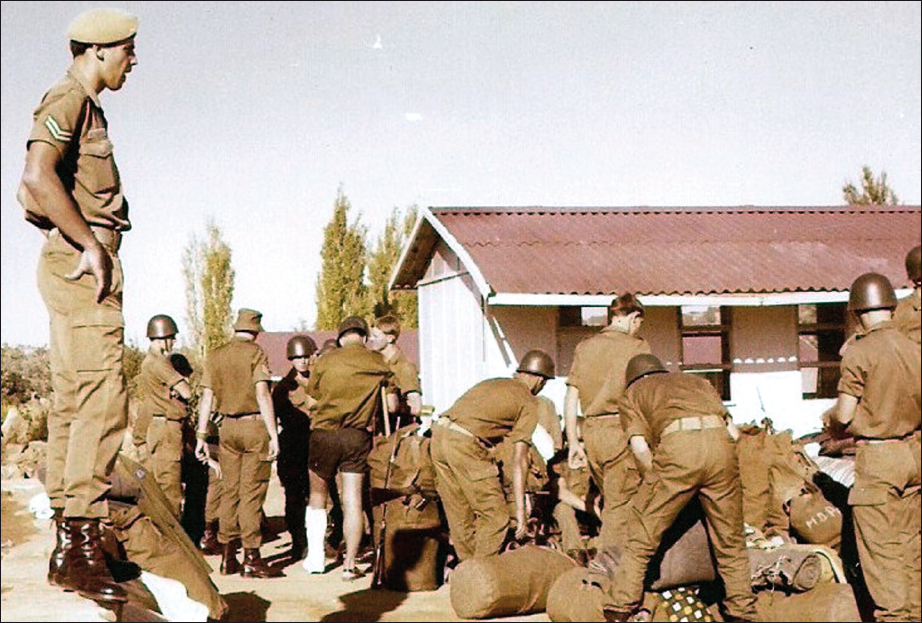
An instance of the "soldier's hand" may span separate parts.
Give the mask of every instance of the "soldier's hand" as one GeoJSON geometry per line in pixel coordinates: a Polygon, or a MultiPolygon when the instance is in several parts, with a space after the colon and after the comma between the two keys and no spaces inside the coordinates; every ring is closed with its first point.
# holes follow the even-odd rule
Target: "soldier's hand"
{"type": "Polygon", "coordinates": [[[98,244],[84,250],[81,254],[77,267],[69,274],[64,277],[73,281],[80,279],[85,274],[92,274],[96,281],[96,303],[102,302],[109,294],[111,290],[113,265],[112,260],[105,248],[98,244]]]}
{"type": "Polygon", "coordinates": [[[269,443],[268,456],[268,460],[273,461],[277,458],[279,451],[278,439],[270,439],[269,443]]]}
{"type": "Polygon", "coordinates": [[[568,464],[571,469],[580,469],[587,466],[587,460],[584,447],[582,442],[577,442],[570,445],[568,451],[568,464]]]}
{"type": "Polygon", "coordinates": [[[197,459],[204,464],[208,465],[210,458],[210,453],[207,442],[201,439],[196,439],[195,455],[197,459]]]}

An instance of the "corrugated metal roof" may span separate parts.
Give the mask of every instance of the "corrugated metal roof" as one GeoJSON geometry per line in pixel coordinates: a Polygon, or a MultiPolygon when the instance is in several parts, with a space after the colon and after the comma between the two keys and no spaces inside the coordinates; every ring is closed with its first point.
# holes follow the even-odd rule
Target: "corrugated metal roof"
{"type": "MultiPolygon", "coordinates": [[[[905,253],[920,241],[920,206],[742,207],[715,208],[689,207],[651,208],[431,208],[428,213],[465,249],[494,293],[563,294],[605,294],[629,291],[647,295],[689,295],[823,291],[843,291],[861,272],[876,271],[888,276],[896,287],[908,286],[904,266],[905,253]]],[[[394,287],[415,287],[430,261],[436,229],[432,226],[418,227],[394,279],[394,287]]]]}

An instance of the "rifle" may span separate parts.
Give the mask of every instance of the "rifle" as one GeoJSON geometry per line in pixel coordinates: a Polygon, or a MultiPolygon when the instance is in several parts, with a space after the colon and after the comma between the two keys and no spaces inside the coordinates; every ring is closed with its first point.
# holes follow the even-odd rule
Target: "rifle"
{"type": "MultiPolygon", "coordinates": [[[[374,565],[371,586],[373,588],[381,587],[384,582],[385,566],[384,553],[385,549],[387,509],[390,501],[389,497],[385,495],[382,505],[382,509],[380,527],[378,531],[378,537],[375,547],[375,552],[374,565]]],[[[386,493],[388,487],[392,466],[395,460],[400,439],[395,433],[394,441],[385,471],[384,485],[383,487],[386,493]]],[[[400,427],[400,416],[398,413],[395,426],[398,431],[400,427]]]]}

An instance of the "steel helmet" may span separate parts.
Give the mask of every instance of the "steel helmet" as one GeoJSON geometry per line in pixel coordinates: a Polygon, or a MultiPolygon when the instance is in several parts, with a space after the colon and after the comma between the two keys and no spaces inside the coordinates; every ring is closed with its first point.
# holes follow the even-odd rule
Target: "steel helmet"
{"type": "Polygon", "coordinates": [[[535,349],[527,352],[522,358],[516,371],[542,376],[547,379],[555,378],[555,366],[554,362],[550,356],[542,350],[535,349]]]}
{"type": "Polygon", "coordinates": [[[179,332],[174,321],[170,316],[163,314],[159,314],[154,316],[149,320],[147,328],[147,337],[150,339],[157,339],[173,337],[179,332]]]}
{"type": "Polygon", "coordinates": [[[296,335],[288,340],[286,355],[289,360],[298,357],[311,357],[317,350],[317,346],[315,342],[310,336],[304,335],[296,335]]]}
{"type": "Polygon", "coordinates": [[[897,299],[893,288],[888,278],[880,273],[869,272],[861,275],[853,282],[849,293],[848,310],[858,312],[879,309],[894,309],[897,304],[897,299]]]}
{"type": "Polygon", "coordinates": [[[643,377],[651,374],[667,372],[666,368],[658,358],[651,354],[646,353],[635,355],[628,363],[625,372],[625,389],[635,381],[643,377]]]}
{"type": "Polygon", "coordinates": [[[922,278],[922,245],[915,245],[907,254],[905,260],[905,266],[907,275],[910,281],[914,283],[919,283],[922,278]]]}

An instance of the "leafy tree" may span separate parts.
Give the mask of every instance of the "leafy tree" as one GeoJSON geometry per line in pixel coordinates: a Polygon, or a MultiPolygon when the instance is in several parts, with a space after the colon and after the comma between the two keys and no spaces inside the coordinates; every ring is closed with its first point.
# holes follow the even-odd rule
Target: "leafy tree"
{"type": "Polygon", "coordinates": [[[375,317],[380,317],[390,312],[399,318],[402,327],[413,328],[418,327],[418,304],[416,292],[389,292],[388,283],[391,274],[399,259],[417,218],[418,208],[414,205],[401,217],[400,211],[395,207],[386,223],[384,230],[378,239],[369,260],[370,295],[375,317]]]}
{"type": "Polygon", "coordinates": [[[335,329],[346,316],[355,315],[367,318],[371,312],[365,280],[365,271],[367,255],[366,238],[367,230],[357,219],[350,224],[349,219],[350,204],[341,187],[338,191],[332,218],[324,229],[324,240],[321,252],[322,264],[316,287],[317,315],[316,328],[323,330],[335,329]]]}
{"type": "Polygon", "coordinates": [[[862,190],[860,194],[852,182],[846,182],[842,189],[844,198],[848,205],[898,205],[899,201],[892,189],[888,186],[886,173],[882,172],[879,178],[875,180],[872,170],[865,165],[862,169],[862,190]]]}
{"type": "Polygon", "coordinates": [[[210,217],[206,225],[206,240],[202,241],[194,236],[184,251],[182,260],[183,272],[186,284],[186,319],[190,334],[189,349],[194,355],[194,360],[203,361],[207,352],[225,343],[231,334],[232,320],[231,304],[234,291],[235,272],[232,266],[232,250],[222,239],[221,230],[210,217]]]}

